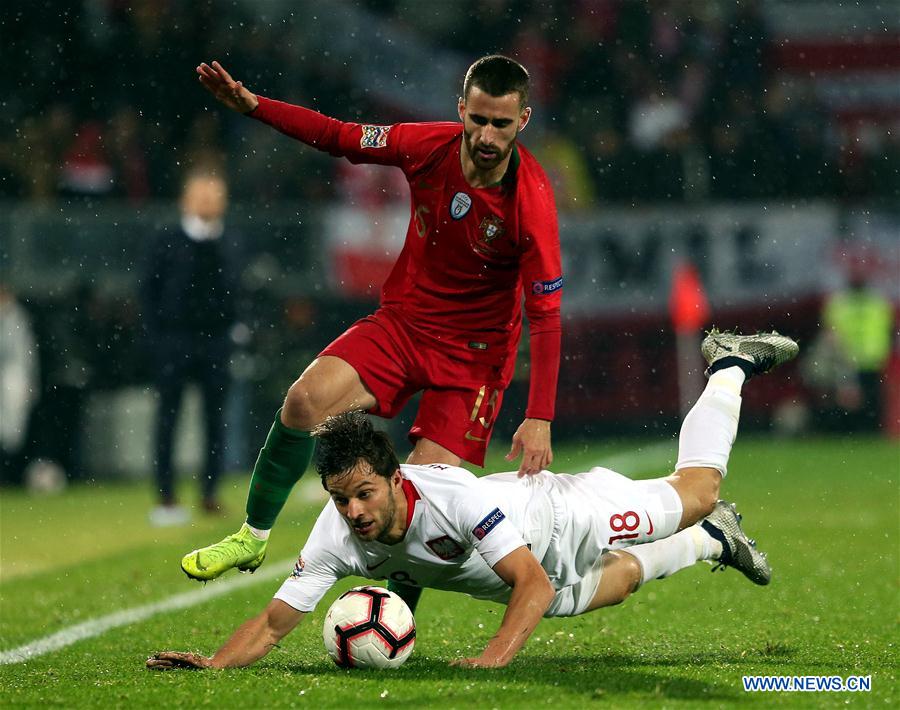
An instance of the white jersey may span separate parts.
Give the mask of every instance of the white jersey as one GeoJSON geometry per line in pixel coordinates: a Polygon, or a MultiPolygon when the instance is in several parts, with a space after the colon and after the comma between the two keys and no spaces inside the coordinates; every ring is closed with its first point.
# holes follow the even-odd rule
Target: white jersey
{"type": "Polygon", "coordinates": [[[464,469],[441,464],[422,466],[400,465],[408,507],[405,539],[393,545],[359,540],[330,500],[319,516],[292,572],[275,596],[299,611],[310,612],[338,579],[349,576],[391,580],[421,587],[463,592],[474,597],[506,602],[511,590],[492,569],[506,554],[526,545],[543,566],[557,591],[573,586],[595,569],[604,550],[673,534],[681,511],[673,488],[655,481],[634,482],[604,468],[576,475],[543,473],[519,479],[515,473],[500,473],[478,478],[464,469]]]}

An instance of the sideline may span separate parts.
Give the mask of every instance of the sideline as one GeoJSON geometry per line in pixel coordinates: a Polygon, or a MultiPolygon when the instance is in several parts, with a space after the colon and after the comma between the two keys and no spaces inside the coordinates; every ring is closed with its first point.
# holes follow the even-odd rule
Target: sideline
{"type": "Polygon", "coordinates": [[[146,620],[158,614],[189,608],[227,594],[235,590],[281,577],[286,577],[297,558],[287,558],[266,564],[266,569],[250,574],[240,574],[224,581],[218,581],[203,588],[171,596],[156,602],[116,612],[77,624],[13,649],[0,652],[0,665],[21,663],[64,648],[82,640],[98,636],[109,630],[146,620]]]}

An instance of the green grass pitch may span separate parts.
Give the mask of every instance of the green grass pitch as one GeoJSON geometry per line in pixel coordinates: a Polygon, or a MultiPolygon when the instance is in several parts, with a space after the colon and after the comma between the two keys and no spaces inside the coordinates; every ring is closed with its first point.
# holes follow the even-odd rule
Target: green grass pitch
{"type": "MultiPolygon", "coordinates": [[[[335,595],[360,580],[346,580],[274,651],[253,668],[218,672],[149,672],[142,666],[147,655],[162,649],[214,651],[238,623],[261,609],[281,582],[271,578],[179,611],[162,613],[24,662],[0,666],[0,705],[16,707],[364,707],[368,706],[486,708],[533,707],[723,707],[747,705],[897,707],[898,532],[900,445],[870,438],[792,440],[738,437],[721,495],[738,503],[748,531],[769,554],[775,571],[772,586],[759,589],[732,570],[714,574],[702,563],[669,579],[650,583],[623,605],[572,619],[544,620],[511,667],[493,672],[448,668],[451,658],[479,653],[499,622],[503,607],[457,595],[427,590],[419,607],[417,647],[406,666],[394,672],[343,671],[326,657],[321,640],[322,617],[335,595]],[[744,693],[742,675],[872,675],[871,693],[744,693]]],[[[9,490],[3,492],[0,537],[0,652],[11,649],[79,623],[202,587],[185,579],[177,566],[181,553],[230,533],[240,519],[247,477],[234,477],[223,486],[232,515],[179,529],[153,530],[145,521],[151,498],[147,485],[77,486],[58,497],[40,498],[9,490]]],[[[631,442],[591,447],[559,447],[554,471],[576,471],[613,459],[640,477],[666,474],[676,451],[674,439],[662,447],[631,442]],[[636,459],[612,455],[635,449],[636,459]]],[[[296,554],[320,507],[313,480],[292,498],[272,538],[268,565],[296,554]]],[[[492,471],[505,467],[495,455],[492,471]]]]}

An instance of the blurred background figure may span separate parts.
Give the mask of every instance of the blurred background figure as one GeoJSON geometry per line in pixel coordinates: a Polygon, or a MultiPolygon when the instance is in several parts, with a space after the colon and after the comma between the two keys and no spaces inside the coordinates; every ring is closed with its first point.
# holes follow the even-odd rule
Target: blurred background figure
{"type": "Polygon", "coordinates": [[[821,347],[830,349],[837,373],[835,395],[841,430],[877,430],[882,420],[883,402],[883,375],[891,354],[893,334],[893,308],[888,298],[870,286],[864,270],[858,266],[851,269],[846,287],[832,294],[825,303],[822,316],[825,340],[821,347]]]}
{"type": "Polygon", "coordinates": [[[236,298],[237,280],[232,249],[235,243],[234,236],[226,231],[225,216],[228,203],[228,190],[225,180],[213,170],[191,172],[185,180],[180,201],[181,215],[180,222],[160,231],[153,240],[143,283],[144,324],[158,393],[154,456],[156,489],[159,497],[157,506],[150,513],[151,523],[158,526],[177,525],[187,521],[189,513],[177,503],[173,471],[174,434],[185,389],[189,382],[195,382],[202,390],[206,459],[200,483],[201,506],[206,513],[216,513],[220,509],[216,494],[216,484],[223,470],[224,412],[227,396],[231,347],[229,333],[236,320],[236,298]]]}
{"type": "Polygon", "coordinates": [[[5,280],[0,280],[0,484],[20,484],[25,462],[25,452],[30,414],[38,398],[40,386],[38,368],[37,345],[29,314],[17,300],[14,293],[5,280]]]}

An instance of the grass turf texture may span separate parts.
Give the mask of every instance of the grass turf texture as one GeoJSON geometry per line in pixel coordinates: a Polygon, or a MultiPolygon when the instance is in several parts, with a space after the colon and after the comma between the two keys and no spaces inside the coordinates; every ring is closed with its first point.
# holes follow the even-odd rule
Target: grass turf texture
{"type": "MultiPolygon", "coordinates": [[[[0,705],[86,707],[148,706],[343,707],[383,702],[394,706],[505,707],[543,705],[578,707],[594,703],[616,707],[714,707],[763,703],[787,706],[896,706],[899,446],[873,439],[791,441],[746,437],[737,441],[722,496],[739,504],[749,531],[769,553],[775,573],[771,587],[757,588],[732,570],[712,575],[705,564],[647,585],[623,605],[572,619],[544,620],[511,667],[497,671],[460,670],[446,665],[452,658],[478,654],[499,623],[504,607],[429,589],[419,607],[417,648],[405,666],[394,672],[341,671],[330,662],[321,643],[321,623],[331,600],[359,580],[344,580],[282,644],[253,668],[215,672],[149,672],[142,667],[146,656],[160,649],[214,651],[239,623],[262,608],[281,582],[272,579],[189,608],[110,631],[24,663],[0,666],[0,705]],[[747,675],[872,675],[872,693],[743,693],[740,676],[747,675]]],[[[223,491],[231,516],[198,520],[192,527],[158,530],[145,524],[150,495],[145,486],[80,486],[54,498],[36,498],[3,490],[0,530],[0,649],[7,650],[88,619],[199,588],[182,576],[177,564],[184,551],[231,532],[239,518],[247,478],[229,479],[223,491]]],[[[292,498],[273,535],[267,564],[295,555],[318,511],[314,481],[292,498]]],[[[615,458],[621,471],[627,468],[608,446],[559,448],[554,471],[577,471],[615,458]]],[[[668,471],[677,446],[648,445],[627,471],[647,478],[668,471]]],[[[497,455],[487,470],[505,468],[497,455]]],[[[616,448],[639,449],[633,442],[616,448]]]]}

